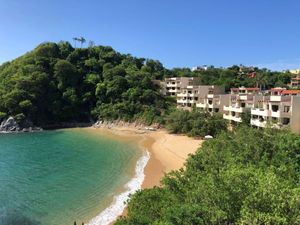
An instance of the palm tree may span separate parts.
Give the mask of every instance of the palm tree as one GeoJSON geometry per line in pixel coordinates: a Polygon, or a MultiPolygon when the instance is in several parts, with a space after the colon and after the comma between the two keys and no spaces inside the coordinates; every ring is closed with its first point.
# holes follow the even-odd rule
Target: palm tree
{"type": "Polygon", "coordinates": [[[81,42],[81,49],[83,44],[84,43],[86,42],[86,39],[82,37],[81,37],[77,39],[79,40],[77,41],[81,42]]]}
{"type": "Polygon", "coordinates": [[[76,42],[80,40],[76,37],[74,37],[73,39],[74,41],[74,45],[76,49],[76,42]]]}
{"type": "Polygon", "coordinates": [[[88,45],[90,46],[88,47],[94,47],[95,46],[95,42],[90,40],[88,45]]]}

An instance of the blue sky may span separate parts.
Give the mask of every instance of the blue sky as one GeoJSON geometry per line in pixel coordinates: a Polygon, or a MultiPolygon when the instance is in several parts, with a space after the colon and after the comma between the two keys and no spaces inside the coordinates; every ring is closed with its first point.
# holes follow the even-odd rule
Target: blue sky
{"type": "Polygon", "coordinates": [[[100,45],[109,45],[123,53],[129,53],[135,56],[148,58],[159,59],[167,68],[178,67],[189,67],[201,65],[229,66],[235,64],[254,65],[276,70],[300,68],[300,0],[117,0],[87,0],[83,1],[57,0],[0,0],[0,63],[13,59],[32,49],[41,42],[66,40],[72,42],[72,37],[81,36],[100,45]]]}

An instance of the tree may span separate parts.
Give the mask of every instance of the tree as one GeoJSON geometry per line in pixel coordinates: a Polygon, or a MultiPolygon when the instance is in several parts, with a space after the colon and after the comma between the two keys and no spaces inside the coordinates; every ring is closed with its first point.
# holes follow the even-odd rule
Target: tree
{"type": "Polygon", "coordinates": [[[76,37],[73,37],[74,45],[75,49],[76,47],[76,42],[80,40],[76,37]]]}
{"type": "Polygon", "coordinates": [[[119,225],[128,224],[132,225],[139,224],[201,224],[210,224],[214,225],[225,224],[298,224],[300,220],[300,191],[299,187],[300,181],[299,169],[300,165],[299,157],[300,137],[285,131],[273,130],[259,130],[241,126],[233,132],[223,132],[214,139],[204,142],[199,150],[186,161],[185,168],[166,174],[162,181],[161,186],[140,191],[133,195],[128,203],[128,215],[119,219],[115,224],[119,225]]]}
{"type": "Polygon", "coordinates": [[[82,46],[86,41],[86,39],[82,37],[81,37],[77,39],[81,44],[81,49],[82,47],[82,46]]]}

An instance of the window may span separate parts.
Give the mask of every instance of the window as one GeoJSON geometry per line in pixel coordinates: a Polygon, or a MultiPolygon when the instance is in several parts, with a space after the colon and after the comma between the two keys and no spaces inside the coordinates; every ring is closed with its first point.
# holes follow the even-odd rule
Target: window
{"type": "Polygon", "coordinates": [[[209,100],[208,103],[209,104],[211,105],[212,104],[212,100],[209,100]]]}
{"type": "Polygon", "coordinates": [[[244,108],[245,108],[246,104],[245,103],[241,103],[241,107],[244,108]]]}
{"type": "Polygon", "coordinates": [[[215,108],[214,112],[215,111],[217,114],[219,112],[219,108],[215,108]]]}
{"type": "Polygon", "coordinates": [[[279,110],[279,106],[277,105],[272,105],[272,110],[273,112],[277,112],[279,110]]]}
{"type": "Polygon", "coordinates": [[[284,112],[287,113],[290,111],[290,106],[284,106],[284,112]]]}
{"type": "Polygon", "coordinates": [[[290,122],[290,118],[283,118],[282,121],[283,126],[284,125],[288,125],[290,122]]]}

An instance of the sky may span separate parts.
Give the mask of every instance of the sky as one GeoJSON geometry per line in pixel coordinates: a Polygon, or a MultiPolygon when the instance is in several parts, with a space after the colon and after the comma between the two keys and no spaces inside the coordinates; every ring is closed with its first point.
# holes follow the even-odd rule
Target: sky
{"type": "Polygon", "coordinates": [[[57,42],[61,40],[69,41],[73,44],[72,38],[83,36],[87,41],[92,40],[98,45],[108,45],[123,53],[129,53],[133,56],[156,59],[162,62],[167,68],[180,67],[189,67],[207,65],[221,66],[225,67],[240,64],[252,66],[266,67],[272,70],[279,70],[300,68],[300,0],[294,0],[97,0],[74,1],[68,0],[0,0],[0,64],[13,59],[31,50],[39,44],[46,41],[57,42]]]}

